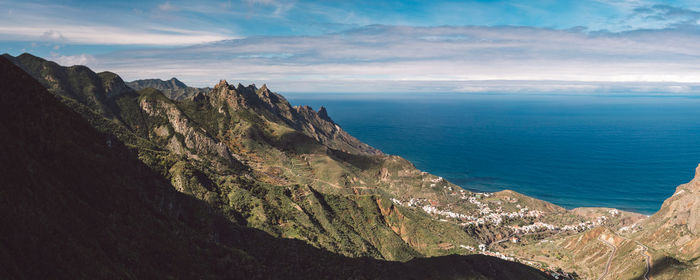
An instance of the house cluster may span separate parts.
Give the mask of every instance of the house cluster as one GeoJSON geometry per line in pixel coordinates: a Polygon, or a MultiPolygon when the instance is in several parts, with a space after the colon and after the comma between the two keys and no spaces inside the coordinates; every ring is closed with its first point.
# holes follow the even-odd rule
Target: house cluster
{"type": "Polygon", "coordinates": [[[460,224],[463,226],[472,225],[482,225],[486,224],[499,225],[505,220],[507,219],[511,220],[523,218],[537,218],[543,215],[542,211],[536,210],[530,210],[526,207],[521,209],[517,212],[501,212],[501,207],[497,208],[495,212],[491,212],[487,205],[485,208],[481,208],[480,212],[482,216],[472,220],[465,222],[460,224]],[[488,209],[488,211],[483,211],[483,209],[488,209]]]}
{"type": "Polygon", "coordinates": [[[594,221],[587,221],[576,224],[570,225],[558,226],[547,223],[540,222],[536,222],[532,224],[523,226],[509,226],[514,232],[516,234],[523,234],[539,232],[544,231],[574,231],[579,232],[584,230],[593,228],[602,224],[607,220],[607,216],[600,216],[594,221]]]}
{"type": "Polygon", "coordinates": [[[436,207],[432,201],[425,199],[419,199],[411,198],[409,201],[403,202],[395,198],[390,199],[394,204],[399,205],[406,207],[412,207],[421,209],[425,212],[429,214],[442,216],[451,218],[461,220],[473,219],[474,217],[467,215],[450,211],[445,210],[441,210],[436,207]]]}
{"type": "Polygon", "coordinates": [[[478,193],[473,196],[468,196],[463,193],[463,199],[467,200],[469,203],[474,204],[477,208],[475,215],[468,215],[438,208],[439,205],[428,199],[420,199],[412,198],[407,201],[401,201],[395,198],[391,199],[394,204],[409,207],[419,208],[428,214],[440,216],[461,221],[460,225],[464,226],[473,225],[482,225],[486,224],[499,225],[506,220],[511,220],[525,218],[537,218],[543,216],[543,212],[536,210],[530,210],[526,207],[521,207],[518,205],[519,211],[515,212],[502,212],[502,206],[495,209],[491,209],[488,204],[477,200],[482,197],[488,197],[492,194],[484,193],[478,193]]]}
{"type": "Polygon", "coordinates": [[[460,249],[461,248],[465,249],[471,252],[475,251],[475,248],[471,246],[464,245],[460,245],[460,249]]]}
{"type": "Polygon", "coordinates": [[[504,260],[511,261],[516,261],[514,257],[510,257],[503,254],[499,252],[485,251],[486,252],[482,252],[482,254],[500,258],[504,260]]]}
{"type": "Polygon", "coordinates": [[[500,258],[504,260],[511,261],[515,261],[517,260],[513,257],[507,256],[500,252],[496,252],[487,250],[487,246],[484,244],[479,244],[479,246],[478,247],[481,254],[487,255],[500,258]]]}
{"type": "Polygon", "coordinates": [[[636,222],[633,224],[628,226],[624,226],[619,229],[618,231],[622,233],[623,232],[634,232],[638,230],[639,228],[638,222],[636,222]]]}
{"type": "MultiPolygon", "coordinates": [[[[444,178],[442,177],[439,177],[435,178],[431,178],[427,180],[430,182],[430,187],[436,187],[438,183],[444,182],[444,178]]],[[[447,186],[442,186],[445,188],[447,188],[447,186]]],[[[452,187],[450,187],[450,190],[452,190],[452,187]]]]}
{"type": "Polygon", "coordinates": [[[434,206],[429,205],[425,205],[420,208],[424,211],[429,214],[438,215],[447,217],[460,220],[468,220],[475,219],[475,217],[463,214],[445,210],[441,210],[434,206]]]}
{"type": "MultiPolygon", "coordinates": [[[[469,203],[477,207],[470,215],[447,210],[436,201],[422,198],[421,199],[413,198],[407,201],[402,201],[393,197],[391,200],[394,204],[406,207],[418,208],[427,213],[434,216],[439,216],[440,221],[447,222],[450,220],[458,222],[462,227],[472,226],[491,225],[498,226],[507,221],[511,221],[529,218],[536,219],[545,216],[544,212],[537,210],[532,210],[519,204],[515,206],[519,211],[507,212],[502,212],[502,206],[491,208],[498,203],[494,201],[488,202],[483,202],[482,198],[487,198],[493,195],[488,193],[475,193],[471,195],[467,192],[460,190],[461,198],[469,203]]],[[[559,226],[539,221],[524,226],[514,225],[508,227],[517,235],[548,231],[552,231],[563,232],[567,231],[580,232],[603,224],[608,220],[608,216],[602,215],[595,220],[582,222],[575,224],[559,226]]],[[[607,212],[612,216],[620,215],[619,210],[612,209],[607,212]]],[[[504,200],[511,203],[517,203],[518,199],[507,197],[504,200]]],[[[441,182],[445,179],[439,177],[430,179],[433,182],[441,182]]]]}

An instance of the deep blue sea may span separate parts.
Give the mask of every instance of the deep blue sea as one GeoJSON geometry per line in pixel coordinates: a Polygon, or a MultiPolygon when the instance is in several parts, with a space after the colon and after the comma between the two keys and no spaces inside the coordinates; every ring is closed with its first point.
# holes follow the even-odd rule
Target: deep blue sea
{"type": "Polygon", "coordinates": [[[489,192],[510,189],[569,208],[585,206],[605,206],[647,214],[657,211],[664,200],[673,194],[676,186],[690,180],[700,160],[700,97],[659,95],[655,96],[607,95],[519,94],[322,94],[284,93],[293,105],[326,106],[332,119],[357,138],[389,154],[399,155],[413,162],[419,169],[441,176],[469,190],[489,192]]]}

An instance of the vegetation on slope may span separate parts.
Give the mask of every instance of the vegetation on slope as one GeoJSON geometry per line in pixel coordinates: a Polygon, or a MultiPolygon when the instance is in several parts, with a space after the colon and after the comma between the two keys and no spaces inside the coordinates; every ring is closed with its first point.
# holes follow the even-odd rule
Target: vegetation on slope
{"type": "MultiPolygon", "coordinates": [[[[102,133],[125,143],[138,154],[138,159],[175,190],[205,202],[228,221],[245,229],[256,228],[275,238],[291,238],[343,256],[406,261],[417,257],[475,253],[479,243],[487,246],[479,252],[528,263],[555,271],[560,267],[584,277],[599,277],[605,268],[618,277],[634,277],[644,270],[644,252],[651,252],[660,263],[669,263],[664,273],[654,275],[682,275],[697,266],[691,256],[698,238],[684,230],[659,244],[645,243],[654,246],[643,252],[635,237],[655,238],[618,232],[642,225],[643,216],[613,209],[591,208],[569,210],[510,191],[487,194],[477,194],[466,191],[438,177],[419,171],[403,158],[384,154],[352,137],[336,125],[322,106],[318,112],[306,106],[293,107],[281,96],[262,86],[233,86],[223,81],[214,87],[174,100],[159,90],[141,85],[139,92],[128,88],[118,76],[109,72],[96,74],[79,66],[65,67],[26,54],[18,57],[5,56],[29,73],[102,133]],[[610,236],[624,257],[616,257],[607,265],[609,247],[597,239],[603,235],[610,236]],[[676,256],[674,242],[683,242],[685,256],[676,256]],[[508,238],[519,238],[521,242],[509,245],[508,238]]],[[[692,211],[644,227],[655,228],[664,223],[674,226],[691,225],[692,211]]],[[[165,86],[158,80],[155,87],[180,88],[185,85],[172,80],[165,86]]]]}
{"type": "Polygon", "coordinates": [[[3,147],[0,166],[6,173],[5,182],[0,190],[0,209],[4,214],[0,220],[0,277],[6,279],[78,278],[103,279],[197,278],[201,279],[316,278],[388,279],[393,278],[513,279],[523,276],[534,279],[546,279],[543,274],[526,266],[485,256],[453,256],[425,259],[415,259],[407,263],[381,261],[370,258],[351,258],[312,247],[302,241],[276,238],[267,233],[232,222],[209,204],[176,191],[165,177],[142,163],[134,148],[124,144],[112,135],[97,131],[77,113],[71,110],[28,75],[5,59],[0,57],[0,131],[4,136],[0,140],[3,147]]]}

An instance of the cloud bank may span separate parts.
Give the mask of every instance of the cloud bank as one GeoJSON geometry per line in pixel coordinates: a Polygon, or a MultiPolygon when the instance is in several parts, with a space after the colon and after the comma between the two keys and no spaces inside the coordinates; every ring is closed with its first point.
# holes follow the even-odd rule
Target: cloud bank
{"type": "Polygon", "coordinates": [[[679,92],[696,90],[695,84],[700,81],[700,33],[695,27],[682,27],[659,30],[640,30],[614,33],[610,32],[590,32],[583,29],[560,30],[528,27],[416,27],[374,25],[342,32],[316,36],[265,36],[221,41],[180,48],[165,48],[122,51],[94,57],[88,64],[99,69],[110,70],[121,74],[127,79],[154,77],[166,78],[176,76],[191,84],[199,86],[211,85],[220,79],[271,84],[281,91],[337,91],[341,92],[370,91],[427,91],[436,90],[466,92],[483,91],[532,91],[543,90],[588,91],[605,90],[668,91],[679,92]]]}
{"type": "Polygon", "coordinates": [[[122,7],[118,9],[98,8],[89,6],[100,3],[75,3],[71,5],[56,3],[34,3],[30,1],[5,1],[0,9],[7,8],[6,13],[0,19],[0,42],[36,42],[69,45],[135,46],[182,46],[235,38],[232,34],[196,18],[179,17],[177,13],[181,8],[169,2],[165,2],[145,11],[137,8],[129,9],[122,7]]]}

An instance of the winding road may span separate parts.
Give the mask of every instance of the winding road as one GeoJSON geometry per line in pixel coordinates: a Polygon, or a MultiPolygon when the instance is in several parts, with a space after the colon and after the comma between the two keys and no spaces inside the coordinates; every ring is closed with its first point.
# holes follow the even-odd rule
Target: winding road
{"type": "MultiPolygon", "coordinates": [[[[625,238],[626,240],[630,240],[635,242],[639,246],[643,248],[643,254],[645,258],[646,262],[646,269],[643,278],[646,280],[650,280],[649,274],[652,267],[653,267],[651,254],[648,251],[648,247],[644,245],[638,241],[625,238]]],[[[598,237],[598,239],[605,244],[613,249],[612,253],[608,259],[604,273],[598,280],[602,280],[607,276],[611,262],[616,252],[617,247],[609,242],[598,237]]]]}
{"type": "Polygon", "coordinates": [[[611,243],[598,237],[598,240],[602,242],[613,249],[609,257],[606,265],[605,270],[602,276],[597,279],[599,280],[605,279],[609,271],[610,266],[613,258],[616,253],[617,249],[617,247],[611,243]]]}
{"type": "Polygon", "coordinates": [[[651,257],[652,257],[650,253],[648,251],[648,247],[635,240],[636,243],[644,249],[643,255],[645,256],[646,262],[646,268],[645,272],[644,277],[645,280],[650,280],[649,275],[651,267],[652,269],[651,257]]]}

